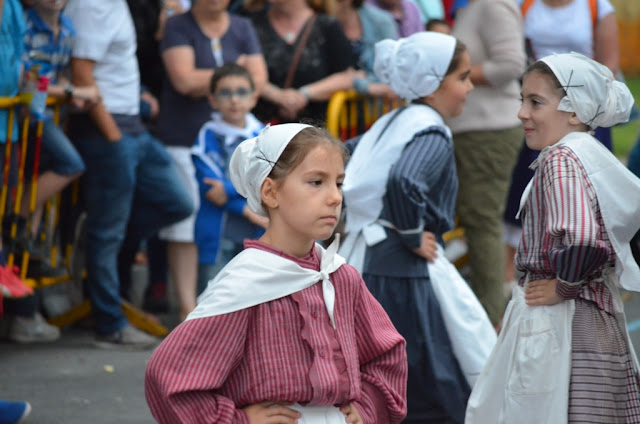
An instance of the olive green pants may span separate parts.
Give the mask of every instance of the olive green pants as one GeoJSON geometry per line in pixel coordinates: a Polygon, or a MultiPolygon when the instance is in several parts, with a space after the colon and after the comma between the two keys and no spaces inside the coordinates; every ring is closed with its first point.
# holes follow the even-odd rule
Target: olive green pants
{"type": "Polygon", "coordinates": [[[484,307],[494,325],[498,324],[504,313],[506,302],[503,292],[504,260],[503,231],[503,215],[505,208],[507,193],[510,186],[512,171],[516,163],[523,138],[522,126],[498,131],[476,131],[457,134],[453,136],[459,184],[457,211],[460,225],[464,228],[469,250],[469,262],[471,269],[471,287],[484,307]]]}

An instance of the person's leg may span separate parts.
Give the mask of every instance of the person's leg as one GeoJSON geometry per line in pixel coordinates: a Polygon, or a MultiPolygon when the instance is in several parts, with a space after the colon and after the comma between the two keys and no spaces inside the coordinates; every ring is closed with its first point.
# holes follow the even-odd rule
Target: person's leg
{"type": "Polygon", "coordinates": [[[197,259],[197,248],[195,243],[188,242],[184,243],[180,242],[168,242],[168,262],[171,279],[176,290],[180,313],[180,320],[183,321],[187,316],[196,306],[196,295],[197,273],[198,268],[197,259]]]}
{"type": "Polygon", "coordinates": [[[156,233],[151,238],[147,239],[147,249],[149,268],[149,278],[148,285],[145,291],[143,309],[153,313],[168,312],[169,307],[167,296],[168,263],[166,242],[158,238],[156,233]]]}
{"type": "Polygon", "coordinates": [[[172,280],[175,285],[180,307],[181,320],[195,307],[196,299],[197,269],[197,248],[193,240],[193,212],[195,200],[185,180],[185,176],[181,174],[170,155],[160,143],[147,133],[143,137],[144,152],[138,167],[137,176],[136,198],[129,231],[136,231],[143,237],[147,237],[160,228],[188,218],[191,222],[188,229],[182,230],[181,237],[176,237],[177,241],[168,241],[168,263],[172,280]]]}
{"type": "MultiPolygon", "coordinates": [[[[43,122],[43,128],[41,148],[40,171],[37,181],[37,188],[35,202],[35,208],[31,217],[30,225],[31,235],[35,236],[39,226],[42,215],[43,207],[46,201],[66,187],[72,181],[79,177],[85,169],[84,164],[80,155],[73,146],[71,142],[61,129],[50,120],[43,122]]],[[[21,216],[28,217],[30,201],[30,186],[23,197],[21,207],[21,216]]]]}
{"type": "Polygon", "coordinates": [[[503,245],[503,214],[512,170],[515,165],[523,136],[522,127],[501,131],[472,132],[455,135],[454,142],[459,181],[458,203],[457,210],[460,224],[464,229],[469,248],[469,260],[472,272],[471,285],[494,325],[498,324],[504,312],[505,302],[503,295],[504,252],[503,245]]]}
{"type": "Polygon", "coordinates": [[[86,164],[86,171],[83,180],[84,201],[87,212],[86,225],[86,266],[88,277],[88,290],[92,305],[92,310],[96,320],[96,332],[100,335],[114,334],[128,325],[121,309],[119,283],[117,271],[117,257],[124,237],[131,206],[135,184],[135,169],[139,146],[134,138],[125,136],[118,142],[112,143],[103,138],[91,123],[76,134],[71,126],[71,133],[86,164]]]}

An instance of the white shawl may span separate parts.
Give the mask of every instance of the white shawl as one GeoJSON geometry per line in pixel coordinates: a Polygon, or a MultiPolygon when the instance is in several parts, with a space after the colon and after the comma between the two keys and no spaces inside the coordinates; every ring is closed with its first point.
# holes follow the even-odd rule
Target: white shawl
{"type": "MultiPolygon", "coordinates": [[[[400,157],[405,147],[413,138],[416,133],[432,126],[438,126],[444,129],[449,137],[451,133],[440,115],[431,107],[420,104],[413,104],[402,110],[395,110],[378,119],[359,141],[345,171],[346,175],[343,186],[343,195],[345,200],[346,226],[346,236],[339,253],[346,258],[347,262],[361,272],[366,248],[387,238],[383,226],[390,224],[378,221],[383,205],[382,200],[385,194],[387,182],[390,170],[400,157]]],[[[415,229],[408,230],[407,233],[423,233],[421,226],[415,229]]]]}
{"type": "Polygon", "coordinates": [[[335,329],[334,313],[335,290],[328,276],[345,263],[345,259],[336,254],[339,243],[339,235],[326,250],[318,244],[314,245],[321,258],[320,271],[304,268],[293,261],[263,250],[252,248],[244,250],[229,262],[208,285],[207,289],[199,296],[197,307],[188,315],[187,320],[221,315],[237,311],[278,299],[302,290],[322,281],[323,297],[332,324],[335,329]]]}

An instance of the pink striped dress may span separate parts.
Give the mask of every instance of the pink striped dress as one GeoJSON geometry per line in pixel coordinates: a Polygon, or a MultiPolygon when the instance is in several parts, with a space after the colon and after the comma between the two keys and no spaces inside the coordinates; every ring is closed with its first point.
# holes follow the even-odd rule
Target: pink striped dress
{"type": "Polygon", "coordinates": [[[595,191],[582,165],[572,150],[566,146],[550,147],[544,149],[532,167],[536,170],[531,191],[523,212],[523,235],[516,257],[516,265],[530,280],[558,278],[557,293],[561,298],[577,300],[572,330],[572,363],[569,400],[569,423],[640,423],[640,396],[639,383],[624,334],[613,315],[612,295],[603,282],[603,273],[615,267],[615,253],[606,233],[595,191]]]}
{"type": "MultiPolygon", "coordinates": [[[[335,314],[336,330],[331,325],[324,302],[320,283],[291,295],[250,308],[223,315],[186,321],[172,331],[154,352],[147,368],[145,386],[147,401],[156,420],[161,423],[249,423],[248,418],[241,408],[264,401],[297,402],[304,404],[341,406],[353,402],[366,424],[399,423],[406,414],[407,362],[404,339],[395,329],[384,310],[369,292],[357,271],[349,265],[344,265],[330,276],[336,291],[335,314]]],[[[247,241],[244,246],[258,248],[288,258],[307,268],[319,270],[320,260],[315,249],[303,258],[292,257],[257,241],[247,241]]]]}

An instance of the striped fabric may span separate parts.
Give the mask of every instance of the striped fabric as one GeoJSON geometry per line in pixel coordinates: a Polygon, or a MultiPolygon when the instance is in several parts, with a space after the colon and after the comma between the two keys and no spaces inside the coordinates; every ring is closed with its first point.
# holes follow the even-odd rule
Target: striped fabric
{"type": "MultiPolygon", "coordinates": [[[[220,316],[190,320],[174,329],[153,354],[146,371],[146,399],[156,420],[161,423],[248,423],[247,415],[240,408],[267,400],[341,406],[353,402],[366,424],[399,423],[406,414],[406,393],[407,363],[404,340],[395,329],[383,309],[367,290],[360,276],[352,267],[345,265],[330,276],[336,290],[335,318],[337,329],[331,327],[319,284],[288,296],[247,309],[220,316]]],[[[304,267],[319,270],[320,260],[315,250],[303,258],[294,258],[257,241],[247,241],[245,246],[259,248],[293,260],[304,267]]]]}
{"type": "Polygon", "coordinates": [[[593,303],[578,298],[574,317],[572,345],[572,364],[570,386],[569,413],[569,423],[600,423],[604,424],[625,423],[640,423],[640,394],[632,360],[628,352],[625,337],[613,316],[595,307],[593,303]]]}
{"type": "Polygon", "coordinates": [[[615,253],[606,233],[595,192],[581,164],[573,152],[567,147],[551,148],[543,150],[533,166],[537,171],[533,178],[533,186],[523,213],[523,234],[516,258],[516,265],[518,269],[527,273],[530,281],[558,277],[561,283],[558,288],[558,292],[565,300],[578,297],[595,302],[603,310],[613,314],[613,309],[610,293],[602,283],[602,274],[606,267],[615,267],[615,253]]]}
{"type": "Polygon", "coordinates": [[[611,294],[603,282],[603,271],[615,265],[615,252],[607,236],[594,189],[576,155],[567,147],[551,147],[543,150],[532,167],[537,168],[531,192],[523,212],[523,234],[516,258],[516,267],[528,274],[529,280],[560,278],[557,293],[565,299],[577,299],[572,329],[572,361],[569,400],[569,423],[640,423],[640,390],[625,336],[615,319],[611,294]]]}

